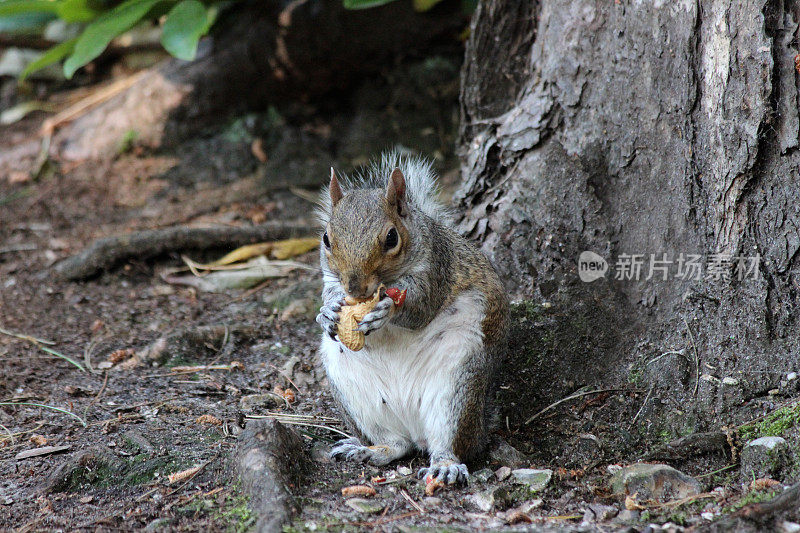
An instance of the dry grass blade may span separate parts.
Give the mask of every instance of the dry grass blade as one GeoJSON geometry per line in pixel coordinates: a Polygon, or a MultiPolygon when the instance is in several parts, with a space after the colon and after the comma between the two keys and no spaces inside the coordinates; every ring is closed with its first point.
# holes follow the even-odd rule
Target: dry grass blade
{"type": "Polygon", "coordinates": [[[554,402],[538,412],[525,421],[523,425],[527,425],[528,424],[546,412],[565,402],[582,397],[587,395],[608,392],[618,392],[625,391],[628,389],[612,388],[601,389],[576,393],[554,402]]]}
{"type": "Polygon", "coordinates": [[[69,411],[56,407],[43,404],[26,402],[0,402],[0,405],[15,406],[28,406],[44,408],[60,412],[76,419],[81,423],[83,427],[87,427],[87,424],[84,419],[77,415],[69,411]]]}
{"type": "Polygon", "coordinates": [[[298,415],[279,413],[269,413],[265,415],[249,415],[244,418],[249,419],[274,419],[284,424],[318,428],[327,430],[340,435],[346,438],[354,437],[332,426],[331,423],[336,423],[341,424],[341,421],[328,417],[318,417],[307,415],[298,415]]]}
{"type": "Polygon", "coordinates": [[[72,364],[82,371],[87,371],[80,363],[66,355],[45,346],[45,344],[50,345],[54,345],[54,342],[41,339],[29,335],[16,333],[0,328],[0,334],[3,334],[23,340],[25,340],[33,344],[41,350],[45,352],[60,358],[72,364]]]}

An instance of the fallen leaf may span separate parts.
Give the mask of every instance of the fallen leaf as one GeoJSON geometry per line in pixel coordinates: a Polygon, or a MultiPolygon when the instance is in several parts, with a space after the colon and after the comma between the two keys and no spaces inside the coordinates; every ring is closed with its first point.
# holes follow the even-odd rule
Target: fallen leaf
{"type": "Polygon", "coordinates": [[[41,435],[35,434],[33,434],[29,439],[29,441],[37,446],[41,447],[46,445],[47,443],[47,439],[41,435]]]}
{"type": "Polygon", "coordinates": [[[79,502],[83,504],[87,504],[92,502],[94,499],[94,497],[90,495],[91,496],[87,496],[80,498],[79,502]]]}
{"type": "Polygon", "coordinates": [[[527,514],[520,510],[516,509],[510,511],[506,516],[506,522],[510,525],[521,523],[532,523],[533,521],[531,517],[527,514]]]}
{"type": "Polygon", "coordinates": [[[127,359],[131,357],[135,354],[135,350],[129,348],[127,349],[120,349],[110,353],[108,357],[108,361],[114,364],[118,363],[127,359]]]}
{"type": "MultiPolygon", "coordinates": [[[[202,469],[204,465],[199,466],[195,467],[185,470],[171,474],[169,474],[168,479],[169,484],[180,482],[192,477],[202,469]]],[[[209,415],[202,415],[205,416],[211,416],[209,415]]]]}
{"type": "Polygon", "coordinates": [[[204,414],[197,418],[196,422],[203,425],[208,425],[219,426],[223,424],[221,420],[214,416],[209,414],[204,414]]]}
{"type": "Polygon", "coordinates": [[[301,255],[315,249],[319,246],[319,240],[316,236],[309,238],[301,238],[289,239],[275,242],[270,255],[273,259],[284,260],[301,255]]]}
{"type": "Polygon", "coordinates": [[[251,144],[251,151],[258,160],[263,163],[267,162],[268,157],[264,149],[264,143],[262,138],[256,138],[251,144]]]}
{"type": "Polygon", "coordinates": [[[374,496],[378,493],[374,488],[366,485],[352,485],[354,486],[342,487],[341,492],[343,497],[347,498],[355,496],[370,497],[374,496]]]}
{"type": "Polygon", "coordinates": [[[428,476],[426,480],[425,492],[426,496],[434,496],[435,492],[441,489],[445,486],[444,482],[435,478],[428,476]]]}
{"type": "Polygon", "coordinates": [[[634,493],[633,495],[627,495],[625,499],[625,508],[628,510],[644,510],[647,508],[637,503],[636,497],[638,493],[634,493]]]}
{"type": "Polygon", "coordinates": [[[753,480],[748,487],[751,491],[755,490],[756,491],[768,489],[775,487],[781,486],[781,483],[773,479],[767,478],[761,478],[753,480]]]}

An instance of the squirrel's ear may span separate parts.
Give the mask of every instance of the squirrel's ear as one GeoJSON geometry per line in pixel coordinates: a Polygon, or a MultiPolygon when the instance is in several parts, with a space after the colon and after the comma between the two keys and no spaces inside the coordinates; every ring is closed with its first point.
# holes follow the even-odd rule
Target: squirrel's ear
{"type": "Polygon", "coordinates": [[[394,206],[398,209],[398,214],[403,215],[405,207],[405,198],[406,184],[404,176],[402,172],[399,168],[395,168],[390,177],[387,186],[386,198],[390,206],[394,206]]]}
{"type": "Polygon", "coordinates": [[[343,197],[343,193],[335,174],[334,168],[331,168],[331,178],[329,186],[329,191],[331,202],[332,207],[336,205],[343,197]]]}

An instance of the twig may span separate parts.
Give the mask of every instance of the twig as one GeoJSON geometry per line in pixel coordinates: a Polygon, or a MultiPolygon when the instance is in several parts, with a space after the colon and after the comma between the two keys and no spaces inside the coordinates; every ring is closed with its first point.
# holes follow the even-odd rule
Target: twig
{"type": "Polygon", "coordinates": [[[89,410],[93,405],[97,403],[99,399],[105,391],[108,379],[109,374],[106,370],[103,383],[100,390],[94,398],[86,407],[84,411],[84,418],[86,418],[89,410]]]}
{"type": "Polygon", "coordinates": [[[607,392],[616,392],[625,391],[628,389],[614,388],[609,388],[605,389],[601,389],[576,393],[561,399],[549,405],[535,414],[525,421],[523,425],[527,425],[528,424],[549,410],[565,402],[581,397],[592,394],[597,394],[607,392]]]}
{"type": "Polygon", "coordinates": [[[694,338],[693,334],[685,317],[682,317],[682,321],[683,320],[688,332],[693,349],[695,358],[696,380],[693,394],[696,398],[698,392],[699,386],[700,371],[699,364],[699,358],[696,344],[694,338]]]}
{"type": "Polygon", "coordinates": [[[131,76],[114,82],[107,86],[102,88],[52,117],[44,121],[40,131],[43,136],[48,137],[52,136],[56,128],[70,122],[91,109],[118,94],[129,88],[140,79],[148,71],[142,71],[131,76]]]}
{"type": "Polygon", "coordinates": [[[87,346],[84,351],[84,363],[89,371],[93,374],[98,374],[101,372],[93,368],[91,364],[91,358],[92,352],[95,346],[100,342],[101,338],[92,338],[87,346]]]}
{"type": "Polygon", "coordinates": [[[643,410],[654,388],[654,385],[651,385],[650,389],[643,402],[642,405],[635,416],[631,423],[631,425],[635,424],[636,421],[643,410]]]}
{"type": "Polygon", "coordinates": [[[694,476],[696,478],[701,478],[710,476],[729,469],[734,468],[738,466],[737,464],[732,464],[705,474],[694,476]]]}
{"type": "Polygon", "coordinates": [[[401,489],[400,492],[403,497],[408,501],[410,505],[416,509],[421,514],[425,514],[425,510],[411,497],[405,489],[401,489]]]}
{"type": "Polygon", "coordinates": [[[77,419],[81,423],[83,427],[87,427],[87,423],[79,416],[69,411],[56,407],[43,404],[24,402],[0,402],[0,405],[16,406],[18,405],[38,407],[45,408],[60,412],[68,415],[77,419]]]}
{"type": "Polygon", "coordinates": [[[15,252],[28,251],[36,250],[38,248],[36,244],[30,243],[26,244],[13,245],[0,248],[0,254],[11,253],[15,252]]]}

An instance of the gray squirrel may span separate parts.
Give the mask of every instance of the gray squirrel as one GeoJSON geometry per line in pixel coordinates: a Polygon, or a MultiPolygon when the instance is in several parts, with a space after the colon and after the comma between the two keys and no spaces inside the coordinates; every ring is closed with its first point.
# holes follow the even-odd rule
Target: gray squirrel
{"type": "Polygon", "coordinates": [[[486,445],[488,392],[495,370],[505,353],[509,302],[504,287],[490,262],[478,249],[453,230],[450,211],[438,201],[438,186],[429,161],[388,151],[362,175],[340,181],[332,169],[330,185],[323,193],[318,214],[324,229],[319,250],[323,277],[323,303],[316,321],[324,328],[320,351],[331,389],[349,428],[356,436],[335,443],[330,456],[383,466],[418,449],[430,454],[430,466],[419,471],[418,477],[434,478],[449,484],[468,480],[467,463],[486,445]],[[374,294],[382,283],[408,292],[401,306],[385,295],[359,323],[359,330],[367,335],[363,350],[353,352],[336,339],[339,316],[346,296],[364,300],[374,294]]]}

